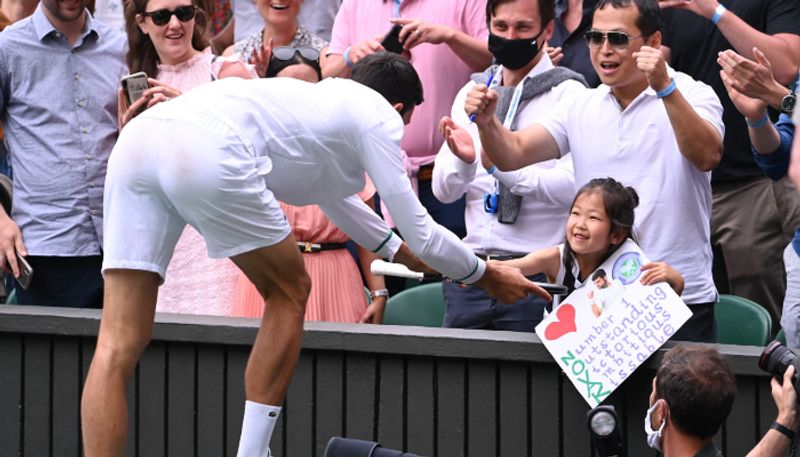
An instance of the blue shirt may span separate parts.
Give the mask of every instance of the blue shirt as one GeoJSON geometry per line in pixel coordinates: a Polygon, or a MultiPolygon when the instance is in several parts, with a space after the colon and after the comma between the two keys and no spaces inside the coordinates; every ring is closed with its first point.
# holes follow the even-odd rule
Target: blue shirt
{"type": "Polygon", "coordinates": [[[87,10],[84,30],[71,47],[64,34],[56,30],[44,14],[40,5],[33,15],[10,26],[0,33],[0,118],[5,126],[5,135],[14,172],[14,192],[12,216],[21,229],[27,250],[32,255],[59,256],[85,256],[101,254],[103,193],[107,159],[117,137],[117,90],[120,78],[128,71],[124,62],[126,43],[124,35],[93,19],[87,10]]]}
{"type": "MultiPolygon", "coordinates": [[[[753,156],[757,165],[770,178],[777,181],[787,175],[790,161],[792,141],[793,141],[795,130],[794,124],[789,116],[782,113],[778,121],[775,125],[780,137],[780,143],[777,149],[770,154],[762,155],[752,148],[753,156]]],[[[800,228],[798,228],[792,241],[793,248],[800,256],[800,228]]]]}

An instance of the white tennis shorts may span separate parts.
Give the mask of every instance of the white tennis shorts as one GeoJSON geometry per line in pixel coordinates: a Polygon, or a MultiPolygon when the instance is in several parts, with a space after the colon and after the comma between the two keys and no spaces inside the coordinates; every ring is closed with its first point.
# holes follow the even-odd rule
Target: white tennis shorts
{"type": "Polygon", "coordinates": [[[186,224],[192,225],[205,238],[208,255],[213,258],[229,257],[280,242],[288,236],[291,229],[272,192],[268,189],[262,172],[269,157],[255,157],[250,143],[239,135],[236,128],[208,115],[185,113],[178,119],[157,119],[142,115],[123,129],[109,159],[104,198],[104,254],[103,269],[135,269],[155,272],[163,278],[177,242],[186,224]]]}

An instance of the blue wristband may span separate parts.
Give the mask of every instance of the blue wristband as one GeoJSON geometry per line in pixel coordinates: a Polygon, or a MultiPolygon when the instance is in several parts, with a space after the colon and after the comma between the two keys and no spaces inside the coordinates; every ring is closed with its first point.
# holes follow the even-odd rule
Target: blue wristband
{"type": "Polygon", "coordinates": [[[716,25],[720,20],[724,14],[727,10],[722,4],[719,4],[715,10],[714,13],[710,19],[712,23],[716,25]]]}
{"type": "Polygon", "coordinates": [[[677,86],[673,78],[670,83],[666,88],[662,90],[657,92],[656,94],[658,98],[663,98],[668,96],[674,92],[677,88],[677,86]]]}
{"type": "Polygon", "coordinates": [[[349,56],[349,52],[351,48],[351,47],[348,46],[345,51],[344,54],[344,59],[346,64],[348,68],[352,68],[353,64],[350,60],[349,56]]]}
{"type": "Polygon", "coordinates": [[[492,165],[487,169],[487,173],[490,175],[494,174],[497,170],[496,166],[492,165]]]}
{"type": "Polygon", "coordinates": [[[769,122],[770,122],[770,119],[767,112],[764,116],[764,117],[756,121],[752,122],[746,119],[746,122],[749,128],[759,128],[765,125],[769,122]]]}

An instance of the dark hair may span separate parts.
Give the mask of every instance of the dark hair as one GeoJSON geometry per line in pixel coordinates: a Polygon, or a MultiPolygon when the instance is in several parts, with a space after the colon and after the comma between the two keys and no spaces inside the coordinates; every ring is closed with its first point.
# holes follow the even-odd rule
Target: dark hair
{"type": "Polygon", "coordinates": [[[423,90],[421,81],[416,71],[409,61],[397,54],[386,52],[379,52],[367,56],[358,61],[353,67],[351,73],[352,80],[371,88],[383,96],[390,104],[403,103],[403,109],[400,114],[404,114],[408,110],[423,102],[423,90]]]}
{"type": "Polygon", "coordinates": [[[599,278],[603,278],[604,279],[607,277],[607,273],[604,269],[600,268],[601,269],[596,270],[594,274],[592,275],[592,279],[593,281],[599,278]]]}
{"type": "MultiPolygon", "coordinates": [[[[625,238],[636,240],[633,230],[635,215],[635,209],[639,203],[638,193],[631,187],[625,187],[619,182],[612,178],[595,178],[578,190],[572,203],[570,209],[574,206],[576,201],[582,194],[595,193],[601,196],[606,214],[611,222],[611,233],[620,233],[625,238]]],[[[563,263],[567,272],[571,272],[574,259],[574,252],[565,238],[563,263]]],[[[603,261],[615,252],[619,245],[612,245],[603,261]]]]}
{"type": "Polygon", "coordinates": [[[595,12],[608,6],[615,8],[622,8],[634,5],[638,8],[639,14],[635,23],[645,38],[648,37],[656,32],[660,30],[660,25],[661,9],[658,4],[658,0],[599,0],[595,8],[595,12]]]}
{"type": "MultiPolygon", "coordinates": [[[[148,0],[126,0],[124,3],[126,27],[126,31],[128,38],[128,48],[126,59],[130,73],[143,71],[150,77],[155,78],[158,72],[158,54],[150,37],[142,32],[136,20],[136,16],[145,12],[148,0]]],[[[192,0],[193,4],[197,5],[197,10],[192,39],[192,47],[200,52],[209,46],[206,36],[207,26],[207,16],[204,10],[198,4],[199,0],[192,0]]]]}
{"type": "MultiPolygon", "coordinates": [[[[555,0],[534,0],[537,1],[542,30],[549,23],[555,19],[555,0]]],[[[502,4],[511,2],[516,0],[487,0],[486,7],[486,19],[487,25],[490,25],[490,19],[494,16],[496,7],[502,4]]]]}
{"type": "Polygon", "coordinates": [[[270,59],[266,72],[265,77],[274,77],[283,70],[291,66],[304,64],[309,66],[314,69],[318,77],[318,80],[322,80],[322,75],[320,65],[318,60],[311,60],[304,57],[298,52],[295,52],[294,56],[288,60],[284,60],[278,59],[273,56],[270,59]]]}
{"type": "Polygon", "coordinates": [[[665,355],[657,371],[655,393],[656,399],[664,399],[668,405],[671,422],[683,432],[703,439],[713,437],[729,415],[736,392],[736,380],[726,361],[717,350],[706,346],[694,345],[678,345],[665,355]]]}

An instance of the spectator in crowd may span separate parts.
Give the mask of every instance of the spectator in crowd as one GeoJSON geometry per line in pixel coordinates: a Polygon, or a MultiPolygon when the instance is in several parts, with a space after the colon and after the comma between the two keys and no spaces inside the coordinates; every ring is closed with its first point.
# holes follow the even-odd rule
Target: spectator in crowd
{"type": "MultiPolygon", "coordinates": [[[[574,188],[574,178],[570,156],[510,172],[497,172],[485,155],[479,161],[480,143],[477,130],[463,111],[465,96],[476,83],[468,82],[457,95],[452,108],[452,118],[444,117],[439,125],[446,140],[436,157],[432,185],[434,196],[444,203],[450,203],[466,195],[466,218],[467,234],[463,241],[481,258],[503,260],[522,257],[529,252],[557,244],[560,240],[574,188]]],[[[496,113],[513,130],[526,126],[572,92],[585,87],[581,76],[567,69],[554,67],[542,49],[553,29],[554,0],[488,0],[486,10],[490,34],[489,45],[498,64],[472,76],[478,83],[485,84],[490,77],[503,95],[505,111],[496,113]]],[[[526,331],[531,332],[542,318],[546,303],[540,297],[530,296],[514,304],[497,303],[481,288],[445,282],[443,286],[446,308],[444,327],[526,331]]],[[[530,277],[534,281],[547,282],[543,274],[530,277]]]]}
{"type": "Polygon", "coordinates": [[[66,3],[55,0],[43,0],[32,15],[9,26],[0,35],[0,117],[4,119],[5,137],[14,171],[13,210],[11,215],[0,213],[0,265],[9,266],[15,276],[19,275],[17,255],[26,256],[35,273],[30,288],[18,290],[18,302],[25,304],[99,308],[102,304],[103,281],[100,272],[102,253],[103,192],[107,159],[118,134],[116,93],[120,78],[127,72],[124,62],[125,39],[122,34],[95,20],[88,12],[84,1],[66,3]]]}
{"type": "Polygon", "coordinates": [[[791,83],[797,76],[800,59],[800,3],[794,0],[725,0],[721,3],[716,0],[672,0],[660,2],[664,10],[662,51],[672,67],[710,85],[721,100],[724,109],[723,120],[726,127],[722,160],[712,174],[713,206],[711,241],[715,250],[715,276],[721,291],[746,297],[764,306],[776,321],[780,318],[785,286],[781,253],[792,238],[795,228],[800,226],[800,203],[794,196],[794,191],[786,180],[770,181],[753,161],[747,126],[725,90],[715,61],[719,52],[730,49],[754,61],[753,48],[758,47],[772,63],[776,80],[783,84],[791,83]]]}
{"type": "Polygon", "coordinates": [[[286,46],[297,48],[312,48],[324,56],[323,49],[327,47],[328,43],[312,33],[302,25],[298,24],[298,16],[302,0],[285,0],[280,4],[267,0],[257,0],[256,5],[263,22],[262,29],[238,42],[224,51],[224,55],[231,55],[237,52],[242,60],[256,65],[260,77],[265,75],[264,71],[270,60],[270,52],[273,47],[286,46]]]}
{"type": "MultiPolygon", "coordinates": [[[[770,179],[779,180],[785,177],[788,171],[791,147],[795,132],[795,126],[787,112],[781,113],[778,122],[774,124],[770,121],[767,109],[769,105],[780,110],[784,98],[794,96],[787,94],[787,89],[774,79],[771,69],[771,64],[764,53],[757,49],[752,50],[756,60],[752,62],[730,49],[720,53],[717,60],[722,69],[721,77],[731,101],[746,120],[753,156],[756,163],[770,179]]],[[[796,228],[794,238],[784,249],[783,258],[786,271],[786,280],[787,286],[780,323],[785,332],[787,342],[790,347],[800,347],[800,255],[800,228],[796,228]]],[[[788,197],[797,199],[796,194],[788,197]]]]}
{"type": "Polygon", "coordinates": [[[122,0],[95,0],[93,15],[96,19],[104,23],[114,29],[125,33],[125,14],[123,2],[122,0]]]}
{"type": "Polygon", "coordinates": [[[736,393],[736,381],[727,363],[717,350],[707,346],[679,345],[665,354],[657,370],[644,422],[648,445],[666,457],[694,456],[699,457],[722,457],[712,439],[726,419],[731,409],[736,393]]]}
{"type": "Polygon", "coordinates": [[[269,441],[300,351],[303,312],[311,285],[291,230],[275,199],[298,205],[319,203],[328,216],[362,245],[413,269],[427,269],[372,210],[353,194],[364,186],[364,171],[368,172],[389,206],[397,212],[399,228],[425,263],[467,283],[479,282],[501,299],[513,301],[529,293],[549,295],[512,268],[483,263],[451,234],[433,223],[416,198],[403,169],[399,152],[402,128],[422,99],[422,84],[410,63],[395,55],[384,53],[367,58],[353,69],[352,81],[337,79],[311,84],[283,77],[266,80],[229,79],[206,85],[144,112],[123,130],[109,166],[109,185],[104,203],[112,210],[105,222],[108,232],[103,268],[107,284],[105,308],[94,356],[83,393],[82,416],[86,457],[122,455],[127,428],[125,386],[151,334],[157,288],[183,226],[189,222],[205,235],[209,250],[216,257],[229,256],[249,277],[269,302],[245,372],[246,404],[238,456],[267,456],[269,441]],[[132,219],[125,216],[133,211],[142,216],[132,219]],[[166,134],[181,131],[181,137],[166,134]]]}
{"type": "MultiPolygon", "coordinates": [[[[380,43],[394,23],[403,26],[399,38],[412,63],[420,75],[427,97],[424,103],[416,109],[414,118],[406,128],[402,143],[407,171],[422,203],[435,220],[462,238],[466,233],[464,218],[465,207],[464,199],[445,205],[438,201],[432,193],[431,183],[434,158],[442,144],[442,139],[436,131],[437,121],[450,112],[454,97],[473,72],[484,70],[491,62],[491,55],[488,50],[484,0],[409,0],[401,2],[368,0],[344,0],[334,23],[328,61],[323,64],[323,76],[347,77],[351,66],[367,55],[384,50],[380,43]]],[[[392,226],[391,215],[384,211],[387,220],[392,226]]]]}
{"type": "MultiPolygon", "coordinates": [[[[252,73],[237,59],[212,56],[206,36],[207,17],[204,11],[190,0],[131,0],[127,2],[126,17],[129,48],[126,59],[131,72],[143,71],[155,77],[149,79],[151,87],[140,100],[128,107],[124,97],[120,98],[121,117],[123,124],[136,115],[143,106],[151,107],[156,104],[168,100],[207,82],[231,76],[250,78],[252,73]]],[[[230,315],[233,308],[235,287],[238,270],[229,259],[209,259],[202,236],[193,227],[186,227],[176,246],[164,283],[159,289],[157,311],[164,312],[215,315],[230,315]]]]}
{"type": "Polygon", "coordinates": [[[303,25],[313,33],[326,41],[330,41],[334,21],[343,0],[303,0],[303,2],[298,19],[299,23],[303,25]]]}
{"type": "Polygon", "coordinates": [[[587,44],[583,36],[586,31],[591,27],[592,17],[596,0],[556,0],[555,7],[555,25],[552,37],[548,40],[548,44],[545,49],[554,64],[566,67],[578,72],[583,75],[589,87],[597,87],[601,82],[597,73],[592,65],[587,44]]]}
{"type": "MultiPolygon", "coordinates": [[[[221,31],[212,40],[212,46],[221,53],[225,49],[231,45],[244,39],[258,32],[263,26],[263,22],[260,17],[254,0],[231,0],[232,17],[221,31]]],[[[298,23],[303,26],[312,34],[317,36],[326,42],[330,41],[334,19],[343,0],[302,0],[298,19],[298,23]]]]}
{"type": "Polygon", "coordinates": [[[593,65],[604,84],[561,104],[534,124],[518,132],[509,132],[494,117],[498,95],[484,86],[476,86],[467,97],[465,112],[475,114],[483,147],[499,170],[507,170],[558,157],[571,151],[577,184],[581,185],[596,177],[613,177],[637,189],[640,196],[638,235],[642,249],[648,256],[668,263],[686,279],[686,286],[682,298],[693,310],[693,316],[672,338],[679,340],[715,342],[714,307],[718,296],[711,277],[712,256],[709,240],[709,225],[711,206],[710,172],[720,160],[723,133],[722,106],[711,88],[667,66],[660,52],[659,7],[655,0],[601,0],[594,13],[592,29],[587,35],[593,65]]]}
{"type": "MultiPolygon", "coordinates": [[[[384,311],[388,296],[383,277],[374,275],[370,271],[370,262],[379,258],[375,254],[357,245],[361,273],[345,244],[349,237],[331,222],[318,205],[295,206],[280,202],[281,208],[286,216],[303,256],[304,266],[311,279],[311,288],[305,311],[305,320],[310,321],[382,323],[384,311]],[[368,304],[361,275],[362,271],[370,291],[370,299],[368,304]]],[[[319,54],[309,48],[298,50],[291,48],[277,48],[273,50],[266,77],[291,77],[314,83],[321,81],[319,54]]],[[[262,318],[266,306],[263,296],[241,271],[238,275],[233,316],[262,318]]],[[[367,186],[357,195],[373,208],[375,188],[367,176],[367,186]]]]}
{"type": "MultiPolygon", "coordinates": [[[[508,266],[518,268],[526,275],[543,273],[557,283],[567,286],[570,293],[593,282],[595,287],[590,289],[589,299],[595,298],[593,291],[608,286],[599,279],[606,274],[600,266],[628,240],[635,243],[634,229],[635,209],[639,203],[639,196],[633,188],[624,186],[613,178],[595,178],[579,189],[570,208],[563,244],[534,251],[523,257],[502,262],[508,266]]],[[[680,296],[684,287],[684,281],[680,274],[664,262],[650,262],[642,266],[641,284],[648,285],[666,281],[680,296]]],[[[604,309],[593,303],[592,312],[598,317],[604,309]]]]}

